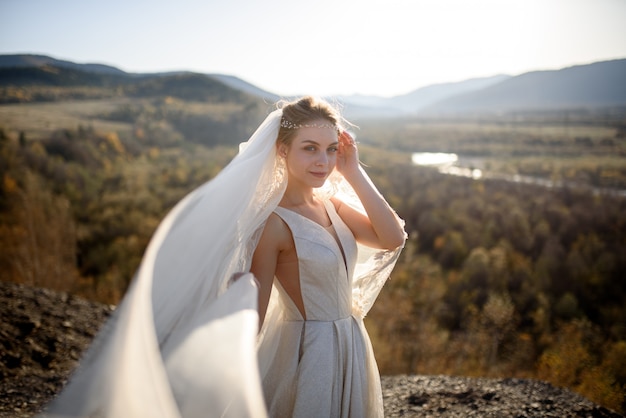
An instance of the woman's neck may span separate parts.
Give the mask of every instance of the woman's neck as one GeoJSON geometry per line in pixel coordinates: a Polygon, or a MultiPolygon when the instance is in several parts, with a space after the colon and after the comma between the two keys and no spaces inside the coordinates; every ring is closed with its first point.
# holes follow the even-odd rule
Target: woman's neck
{"type": "Polygon", "coordinates": [[[311,206],[316,204],[317,200],[314,194],[313,188],[309,188],[289,187],[289,184],[286,189],[280,204],[281,206],[288,207],[311,206]]]}

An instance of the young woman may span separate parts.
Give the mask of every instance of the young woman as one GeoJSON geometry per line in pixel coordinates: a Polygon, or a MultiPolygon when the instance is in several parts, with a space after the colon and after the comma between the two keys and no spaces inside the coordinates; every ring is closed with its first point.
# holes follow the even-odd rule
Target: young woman
{"type": "Polygon", "coordinates": [[[359,164],[356,144],[343,127],[340,115],[325,102],[306,97],[273,111],[220,174],[185,197],[162,221],[149,244],[132,285],[114,314],[99,334],[61,395],[49,406],[45,416],[157,417],[334,416],[383,416],[379,374],[362,320],[392,270],[405,238],[402,223],[373,186],[359,164]]]}
{"type": "Polygon", "coordinates": [[[284,161],[287,174],[287,186],[278,206],[269,217],[252,260],[251,271],[259,281],[259,316],[263,322],[274,283],[279,296],[283,317],[279,325],[282,331],[277,343],[274,360],[263,377],[263,387],[270,416],[362,417],[382,415],[382,399],[377,368],[362,321],[352,316],[352,282],[357,253],[356,242],[378,249],[394,250],[403,244],[405,235],[401,223],[361,170],[355,140],[343,129],[336,111],[326,103],[308,97],[284,106],[277,143],[278,157],[284,161]],[[361,213],[338,198],[316,193],[335,170],[355,191],[365,211],[361,213]]]}

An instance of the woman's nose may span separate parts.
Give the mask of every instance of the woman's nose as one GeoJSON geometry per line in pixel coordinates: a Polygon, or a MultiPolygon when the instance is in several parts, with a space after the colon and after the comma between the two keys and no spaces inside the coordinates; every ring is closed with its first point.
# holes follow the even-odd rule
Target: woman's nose
{"type": "Polygon", "coordinates": [[[317,165],[322,166],[327,164],[328,162],[328,156],[325,154],[327,153],[320,153],[320,155],[317,160],[316,163],[317,165]]]}

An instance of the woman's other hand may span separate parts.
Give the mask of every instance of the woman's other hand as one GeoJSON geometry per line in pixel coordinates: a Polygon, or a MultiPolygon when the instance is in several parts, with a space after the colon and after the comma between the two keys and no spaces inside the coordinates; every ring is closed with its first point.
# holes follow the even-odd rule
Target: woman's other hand
{"type": "Polygon", "coordinates": [[[347,131],[342,131],[339,136],[338,140],[339,142],[338,153],[336,163],[336,168],[344,177],[348,178],[359,171],[359,161],[357,145],[355,141],[347,131]]]}

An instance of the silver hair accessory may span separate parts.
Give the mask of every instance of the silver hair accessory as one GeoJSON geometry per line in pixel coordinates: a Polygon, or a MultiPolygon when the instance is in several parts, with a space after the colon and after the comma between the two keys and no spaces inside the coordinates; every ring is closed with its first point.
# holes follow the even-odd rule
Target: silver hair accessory
{"type": "Polygon", "coordinates": [[[337,130],[338,128],[337,126],[329,123],[319,124],[296,124],[290,121],[283,118],[282,120],[281,118],[280,126],[284,128],[290,129],[309,128],[329,128],[337,130]]]}

